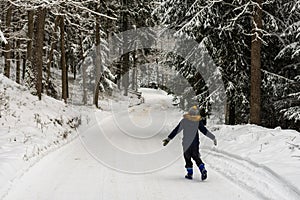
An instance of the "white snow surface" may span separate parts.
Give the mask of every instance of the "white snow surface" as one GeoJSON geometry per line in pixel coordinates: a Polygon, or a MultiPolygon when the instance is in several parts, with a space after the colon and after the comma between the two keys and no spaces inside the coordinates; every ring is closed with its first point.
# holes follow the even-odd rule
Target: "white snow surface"
{"type": "Polygon", "coordinates": [[[80,113],[62,102],[58,101],[46,96],[42,96],[42,101],[39,101],[37,97],[30,94],[25,87],[19,85],[7,78],[2,74],[0,74],[0,198],[6,193],[11,186],[12,181],[23,174],[28,168],[48,153],[73,140],[77,135],[76,127],[80,124],[80,113]]]}
{"type": "Polygon", "coordinates": [[[207,127],[215,134],[218,141],[218,146],[214,147],[212,141],[204,136],[200,135],[201,145],[200,153],[208,171],[208,179],[201,182],[199,170],[194,165],[194,180],[184,180],[185,170],[182,156],[181,139],[181,133],[165,147],[162,147],[162,141],[180,121],[183,113],[172,105],[172,97],[159,90],[141,89],[145,103],[128,108],[129,103],[124,100],[120,101],[111,101],[107,107],[106,111],[83,107],[76,107],[77,111],[59,101],[46,97],[40,102],[21,87],[9,81],[0,75],[0,92],[4,91],[2,85],[6,85],[6,93],[9,98],[9,109],[1,109],[0,146],[0,197],[7,200],[26,199],[34,200],[43,199],[181,199],[276,199],[285,200],[300,199],[300,137],[299,132],[291,130],[269,129],[253,125],[228,126],[215,124],[213,119],[209,119],[207,127]],[[82,118],[82,125],[77,129],[79,137],[74,133],[75,129],[67,126],[64,122],[80,114],[82,118]],[[58,140],[60,144],[54,144],[53,150],[45,149],[38,155],[35,146],[42,148],[54,142],[58,140]],[[34,113],[39,113],[46,128],[41,128],[34,120],[34,113]],[[60,119],[64,121],[63,126],[52,125],[51,119],[60,119]],[[60,134],[65,130],[71,130],[66,140],[60,134]]]}

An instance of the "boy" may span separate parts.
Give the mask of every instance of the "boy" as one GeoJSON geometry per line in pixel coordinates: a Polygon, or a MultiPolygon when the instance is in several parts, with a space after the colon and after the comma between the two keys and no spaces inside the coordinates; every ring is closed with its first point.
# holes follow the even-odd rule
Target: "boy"
{"type": "Polygon", "coordinates": [[[187,114],[183,115],[183,118],[173,131],[169,134],[168,138],[163,140],[163,146],[166,146],[177,134],[183,130],[183,139],[182,143],[183,147],[185,163],[185,167],[187,171],[186,179],[192,179],[193,173],[193,164],[191,158],[195,161],[200,170],[201,174],[201,179],[204,180],[207,178],[207,172],[205,168],[205,164],[203,162],[200,157],[199,148],[200,143],[199,138],[198,129],[206,136],[213,140],[215,146],[217,145],[217,141],[215,137],[211,132],[207,130],[202,121],[197,106],[192,106],[187,114]]]}

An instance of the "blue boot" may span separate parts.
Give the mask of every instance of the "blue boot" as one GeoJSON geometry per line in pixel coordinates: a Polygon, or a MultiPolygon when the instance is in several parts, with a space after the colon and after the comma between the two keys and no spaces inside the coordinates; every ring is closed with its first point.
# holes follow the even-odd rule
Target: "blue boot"
{"type": "Polygon", "coordinates": [[[186,168],[187,172],[187,175],[184,177],[188,179],[193,179],[192,175],[193,177],[193,168],[186,168]]]}
{"type": "Polygon", "coordinates": [[[203,163],[199,165],[199,167],[201,174],[201,179],[203,180],[207,179],[207,169],[206,171],[205,166],[203,163]]]}

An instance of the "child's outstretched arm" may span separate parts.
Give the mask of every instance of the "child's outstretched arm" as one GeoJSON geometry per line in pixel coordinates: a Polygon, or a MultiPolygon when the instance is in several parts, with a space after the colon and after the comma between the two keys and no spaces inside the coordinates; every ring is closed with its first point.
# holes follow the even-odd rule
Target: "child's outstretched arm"
{"type": "Polygon", "coordinates": [[[198,129],[206,136],[212,140],[213,140],[215,146],[216,144],[217,146],[217,141],[215,135],[213,134],[204,126],[202,121],[200,121],[199,124],[198,129]]]}
{"type": "Polygon", "coordinates": [[[168,136],[167,138],[163,140],[163,146],[166,146],[169,142],[169,141],[175,137],[178,133],[182,131],[182,129],[181,120],[179,123],[168,136]]]}

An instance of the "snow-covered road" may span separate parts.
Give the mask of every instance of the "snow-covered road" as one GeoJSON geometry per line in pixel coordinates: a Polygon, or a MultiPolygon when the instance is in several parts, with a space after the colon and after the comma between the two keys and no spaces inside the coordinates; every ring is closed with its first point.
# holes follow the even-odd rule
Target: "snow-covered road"
{"type": "MultiPolygon", "coordinates": [[[[30,200],[87,199],[105,199],[109,200],[122,199],[222,199],[241,199],[245,200],[262,198],[265,196],[252,190],[256,186],[251,187],[237,184],[239,177],[235,177],[232,169],[226,175],[226,170],[220,170],[220,167],[226,168],[226,163],[231,167],[237,167],[241,170],[245,169],[227,159],[222,161],[220,152],[209,153],[207,149],[202,152],[205,162],[207,160],[208,177],[207,181],[201,181],[197,170],[193,181],[184,179],[185,170],[181,152],[180,138],[176,138],[164,149],[161,144],[161,139],[165,137],[171,129],[180,119],[181,113],[172,107],[170,98],[160,91],[144,90],[145,104],[127,110],[121,105],[112,105],[113,113],[105,116],[93,114],[96,123],[79,131],[80,136],[71,143],[48,155],[42,159],[21,176],[15,180],[12,187],[4,199],[9,200],[26,199],[30,200]]],[[[206,141],[205,146],[213,145],[206,141]]],[[[243,172],[238,171],[239,175],[243,172]]]]}
{"type": "Polygon", "coordinates": [[[39,199],[46,200],[73,199],[71,200],[82,199],[108,199],[106,200],[115,199],[191,199],[257,199],[219,174],[209,168],[209,177],[207,181],[201,182],[199,177],[192,181],[184,179],[183,161],[179,160],[169,167],[155,173],[134,175],[115,171],[104,166],[88,154],[79,139],[72,143],[49,155],[43,159],[33,167],[22,177],[18,180],[5,199],[17,200],[18,199],[22,200],[26,199],[35,200],[39,199]]]}

